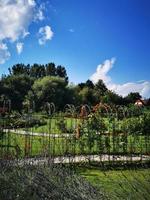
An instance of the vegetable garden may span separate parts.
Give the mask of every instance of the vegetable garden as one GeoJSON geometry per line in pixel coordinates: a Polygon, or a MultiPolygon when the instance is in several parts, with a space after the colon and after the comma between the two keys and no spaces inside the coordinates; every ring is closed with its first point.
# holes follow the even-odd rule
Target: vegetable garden
{"type": "MultiPolygon", "coordinates": [[[[125,161],[127,156],[131,158],[130,162],[134,156],[139,156],[141,161],[144,157],[149,158],[150,150],[150,112],[140,108],[130,109],[126,107],[111,107],[102,103],[94,110],[96,108],[90,108],[86,105],[76,108],[72,105],[67,105],[64,110],[64,112],[56,112],[55,109],[54,104],[50,104],[45,108],[45,112],[39,114],[31,112],[22,114],[16,113],[11,113],[1,116],[0,123],[1,123],[0,146],[0,157],[12,159],[16,158],[21,159],[21,158],[38,157],[74,156],[79,155],[95,155],[99,156],[104,155],[114,155],[114,162],[120,156],[124,156],[125,161]]],[[[111,160],[109,156],[107,160],[111,160]]]]}
{"type": "Polygon", "coordinates": [[[133,110],[126,107],[110,107],[107,105],[98,105],[97,108],[90,108],[86,105],[76,108],[72,105],[67,105],[63,112],[56,112],[53,104],[47,104],[42,113],[36,113],[31,110],[27,113],[19,113],[9,112],[1,115],[0,122],[0,168],[1,166],[0,179],[1,186],[0,193],[0,199],[21,199],[40,199],[75,199],[89,199],[93,200],[108,199],[134,199],[139,200],[143,199],[148,200],[150,196],[148,184],[150,180],[149,163],[150,165],[150,111],[136,107],[133,110]]]}

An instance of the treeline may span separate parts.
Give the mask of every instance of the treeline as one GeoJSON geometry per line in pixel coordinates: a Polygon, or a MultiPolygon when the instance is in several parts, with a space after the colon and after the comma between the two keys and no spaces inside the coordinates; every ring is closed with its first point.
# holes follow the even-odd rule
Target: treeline
{"type": "Polygon", "coordinates": [[[37,111],[44,109],[45,103],[48,102],[53,102],[58,110],[62,110],[66,104],[73,104],[77,106],[82,104],[95,105],[100,102],[111,104],[122,105],[127,105],[134,102],[141,97],[139,93],[131,93],[127,96],[123,98],[123,97],[109,90],[108,90],[106,86],[102,80],[100,80],[94,85],[92,81],[88,80],[84,83],[80,83],[77,85],[69,84],[69,81],[65,67],[61,66],[62,65],[57,66],[53,63],[49,63],[45,65],[35,64],[31,65],[17,64],[9,68],[9,75],[2,75],[0,82],[0,94],[1,102],[8,99],[11,100],[11,106],[13,110],[21,110],[29,108],[33,108],[37,111]]]}
{"type": "Polygon", "coordinates": [[[37,79],[40,78],[47,76],[56,76],[60,77],[65,78],[66,81],[68,81],[67,73],[65,67],[59,65],[56,67],[54,63],[49,63],[45,65],[38,64],[28,65],[21,64],[17,64],[8,69],[9,71],[9,76],[14,75],[18,76],[19,75],[26,75],[37,79]]]}

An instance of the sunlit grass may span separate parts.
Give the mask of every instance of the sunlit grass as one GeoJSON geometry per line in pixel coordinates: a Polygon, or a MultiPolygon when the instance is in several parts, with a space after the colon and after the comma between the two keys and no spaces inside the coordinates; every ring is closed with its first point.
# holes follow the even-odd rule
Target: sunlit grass
{"type": "Polygon", "coordinates": [[[150,169],[122,170],[109,170],[101,171],[100,169],[92,167],[79,167],[78,170],[79,174],[85,178],[91,183],[95,186],[102,189],[109,195],[110,199],[116,200],[116,199],[120,200],[125,199],[139,200],[146,199],[146,200],[150,199],[150,190],[149,186],[150,182],[150,169]]]}

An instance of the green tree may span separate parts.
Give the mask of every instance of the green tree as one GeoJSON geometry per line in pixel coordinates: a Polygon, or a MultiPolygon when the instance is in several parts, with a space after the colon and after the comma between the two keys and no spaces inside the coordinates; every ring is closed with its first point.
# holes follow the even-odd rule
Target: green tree
{"type": "Polygon", "coordinates": [[[111,104],[120,105],[124,105],[124,100],[122,96],[120,96],[114,92],[113,92],[109,90],[107,90],[105,94],[102,98],[102,102],[104,103],[111,104]]]}
{"type": "Polygon", "coordinates": [[[91,80],[87,80],[85,84],[85,86],[91,89],[94,89],[94,85],[92,81],[91,80]]]}
{"type": "Polygon", "coordinates": [[[36,78],[40,78],[46,76],[46,72],[45,67],[44,65],[34,64],[33,64],[30,69],[30,76],[36,78]]]}
{"type": "Polygon", "coordinates": [[[22,64],[17,64],[12,66],[12,68],[9,68],[9,71],[10,75],[29,75],[30,71],[30,65],[27,65],[27,66],[21,63],[22,64]]]}
{"type": "Polygon", "coordinates": [[[95,88],[97,92],[98,92],[100,96],[104,96],[105,92],[108,90],[106,86],[103,81],[103,80],[100,79],[95,85],[95,88]]]}
{"type": "Polygon", "coordinates": [[[12,109],[19,110],[23,109],[22,108],[22,104],[24,100],[25,96],[31,88],[33,83],[33,79],[26,75],[11,75],[2,80],[3,88],[3,95],[4,95],[9,99],[11,100],[12,109]]]}
{"type": "Polygon", "coordinates": [[[78,86],[79,90],[82,90],[85,86],[86,88],[86,84],[84,83],[80,83],[76,86],[78,86]]]}
{"type": "Polygon", "coordinates": [[[81,104],[85,104],[92,105],[96,103],[96,100],[94,90],[90,88],[86,87],[84,87],[81,91],[80,89],[79,96],[81,104]]]}
{"type": "Polygon", "coordinates": [[[66,82],[64,78],[56,77],[45,76],[44,78],[39,79],[35,81],[32,87],[33,93],[35,96],[35,103],[37,108],[44,106],[46,102],[54,102],[58,109],[63,108],[64,104],[65,106],[64,98],[66,90],[67,83],[66,82]]]}
{"type": "Polygon", "coordinates": [[[46,67],[46,76],[56,76],[56,68],[54,63],[50,63],[46,64],[45,69],[46,67]]]}
{"type": "Polygon", "coordinates": [[[128,94],[125,98],[128,104],[133,103],[131,104],[135,103],[135,101],[140,99],[143,97],[137,92],[132,92],[128,94]]]}
{"type": "Polygon", "coordinates": [[[68,78],[67,73],[65,67],[64,67],[60,65],[58,67],[57,65],[56,71],[56,75],[62,78],[64,78],[67,83],[68,83],[68,78]]]}

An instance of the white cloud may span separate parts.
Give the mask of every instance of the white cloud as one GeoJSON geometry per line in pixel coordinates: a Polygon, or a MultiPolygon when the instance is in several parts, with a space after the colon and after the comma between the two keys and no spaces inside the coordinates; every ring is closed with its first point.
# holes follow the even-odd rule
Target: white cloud
{"type": "Polygon", "coordinates": [[[23,33],[22,37],[24,38],[29,35],[31,34],[29,32],[24,30],[23,33]]]}
{"type": "Polygon", "coordinates": [[[36,19],[36,21],[43,20],[44,18],[43,9],[44,11],[44,3],[39,6],[37,5],[36,0],[0,0],[0,34],[1,54],[1,60],[0,64],[4,63],[10,56],[8,49],[7,50],[2,49],[2,44],[8,44],[9,42],[14,43],[18,42],[17,43],[17,50],[19,55],[22,52],[23,46],[19,41],[19,40],[24,38],[28,35],[30,34],[28,30],[30,24],[36,19]],[[4,58],[7,57],[7,59],[2,59],[2,54],[4,58]]]}
{"type": "Polygon", "coordinates": [[[19,41],[16,45],[17,53],[20,54],[21,54],[23,50],[23,46],[24,44],[20,42],[19,41]]]}
{"type": "Polygon", "coordinates": [[[105,83],[109,83],[111,80],[110,76],[107,75],[107,74],[113,66],[114,62],[115,62],[115,58],[110,59],[112,60],[108,60],[104,61],[104,63],[97,66],[96,72],[92,75],[90,79],[94,82],[92,83],[96,83],[99,79],[102,79],[105,83]]]}
{"type": "Polygon", "coordinates": [[[95,83],[100,79],[102,79],[108,88],[109,89],[116,92],[118,94],[124,96],[128,95],[131,92],[138,92],[144,97],[150,97],[150,81],[145,81],[145,80],[141,82],[142,81],[134,82],[128,82],[124,84],[119,84],[113,83],[112,79],[111,78],[108,74],[109,72],[112,68],[115,62],[115,60],[113,57],[111,60],[107,60],[102,64],[98,65],[98,66],[95,73],[89,78],[95,83]]]}
{"type": "Polygon", "coordinates": [[[35,6],[36,4],[34,0],[28,0],[26,1],[30,4],[28,5],[35,6]]]}
{"type": "Polygon", "coordinates": [[[8,60],[10,56],[10,51],[9,53],[8,48],[6,44],[2,43],[0,43],[0,64],[4,64],[6,60],[8,60]]]}
{"type": "Polygon", "coordinates": [[[45,44],[47,40],[51,40],[53,36],[53,33],[50,26],[44,26],[46,27],[41,27],[39,30],[39,40],[38,40],[40,45],[44,45],[45,44]]]}
{"type": "Polygon", "coordinates": [[[45,16],[44,18],[44,13],[43,12],[45,9],[45,5],[43,4],[42,3],[38,9],[37,8],[34,18],[35,21],[41,20],[40,21],[44,20],[45,16]]]}
{"type": "Polygon", "coordinates": [[[107,85],[109,89],[114,91],[118,94],[121,94],[119,95],[125,96],[131,92],[138,92],[144,97],[150,97],[150,82],[148,81],[146,81],[141,83],[137,82],[128,82],[124,84],[118,84],[110,83],[107,85]]]}
{"type": "Polygon", "coordinates": [[[35,5],[35,1],[31,0],[13,0],[15,1],[9,0],[6,1],[0,0],[0,40],[8,39],[12,41],[13,42],[17,40],[21,37],[24,37],[28,31],[27,32],[28,27],[32,20],[34,12],[35,5]]]}

